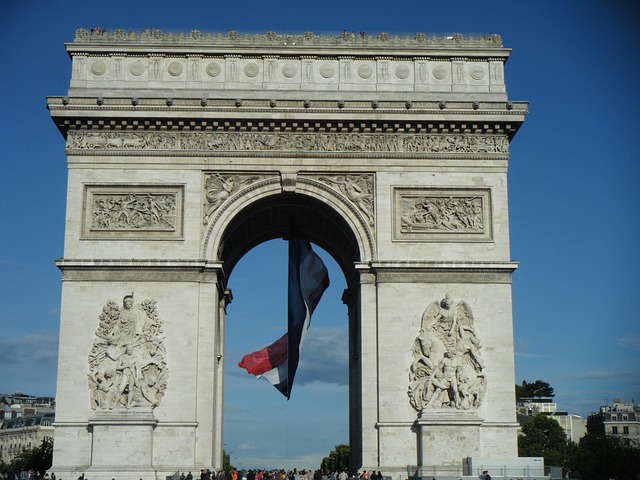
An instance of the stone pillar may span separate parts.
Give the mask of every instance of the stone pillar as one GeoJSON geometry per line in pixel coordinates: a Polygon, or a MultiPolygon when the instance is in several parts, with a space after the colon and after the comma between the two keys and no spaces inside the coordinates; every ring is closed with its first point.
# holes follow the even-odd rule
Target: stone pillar
{"type": "Polygon", "coordinates": [[[360,350],[361,387],[362,443],[362,469],[368,471],[379,465],[378,418],[379,420],[378,403],[379,379],[378,364],[378,305],[377,290],[375,280],[375,274],[367,268],[361,265],[359,270],[360,278],[360,350]]]}
{"type": "Polygon", "coordinates": [[[224,293],[220,294],[216,285],[217,277],[212,271],[204,275],[199,287],[198,330],[196,402],[196,452],[195,463],[198,468],[208,468],[214,464],[214,447],[216,443],[215,439],[220,435],[222,411],[222,391],[217,388],[222,369],[217,359],[218,352],[217,348],[220,340],[217,335],[220,323],[224,323],[224,319],[220,317],[223,312],[220,308],[220,297],[224,297],[224,293]]]}

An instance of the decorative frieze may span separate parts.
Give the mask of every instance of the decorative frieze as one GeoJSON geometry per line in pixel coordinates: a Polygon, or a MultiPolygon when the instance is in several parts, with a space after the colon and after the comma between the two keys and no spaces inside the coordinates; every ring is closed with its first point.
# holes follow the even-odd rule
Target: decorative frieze
{"type": "Polygon", "coordinates": [[[368,152],[434,154],[507,154],[509,142],[506,135],[486,134],[409,134],[395,133],[391,134],[355,133],[233,132],[171,132],[151,131],[129,132],[91,131],[78,130],[69,132],[67,140],[67,149],[114,150],[124,151],[157,150],[184,150],[217,152],[234,151],[250,152],[259,151],[338,152],[368,152]]]}
{"type": "Polygon", "coordinates": [[[106,185],[85,185],[85,191],[82,238],[106,238],[115,239],[119,238],[180,239],[182,235],[183,186],[106,185]]]}
{"type": "Polygon", "coordinates": [[[423,34],[412,36],[395,36],[387,34],[353,36],[349,31],[337,36],[315,35],[309,32],[302,35],[279,35],[272,32],[262,35],[242,35],[237,32],[222,34],[203,33],[195,30],[188,34],[165,33],[154,29],[137,33],[118,30],[97,32],[79,29],[68,49],[74,58],[76,87],[85,87],[95,82],[103,88],[105,82],[116,79],[124,81],[119,88],[139,89],[144,81],[153,81],[153,87],[158,88],[158,79],[167,83],[167,88],[210,88],[214,83],[216,89],[248,89],[308,90],[316,92],[318,88],[336,90],[388,90],[391,85],[400,86],[403,91],[446,92],[453,85],[471,84],[476,92],[492,93],[501,89],[495,87],[501,78],[493,73],[491,81],[485,73],[494,68],[489,62],[505,62],[508,55],[499,35],[430,37],[423,34]],[[128,45],[129,52],[112,52],[113,42],[128,45]],[[198,54],[184,53],[187,46],[197,48],[198,54]],[[483,63],[485,68],[481,69],[473,62],[483,63]],[[456,56],[456,51],[464,51],[465,55],[456,56]]]}
{"type": "Polygon", "coordinates": [[[423,241],[488,241],[492,240],[491,198],[489,189],[435,189],[413,188],[394,188],[394,240],[423,241]]]}

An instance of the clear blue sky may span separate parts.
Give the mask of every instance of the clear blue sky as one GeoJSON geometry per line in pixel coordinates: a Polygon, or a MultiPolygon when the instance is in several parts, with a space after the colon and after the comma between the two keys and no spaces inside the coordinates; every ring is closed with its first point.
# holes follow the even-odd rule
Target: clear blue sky
{"type": "MultiPolygon", "coordinates": [[[[640,169],[638,123],[640,67],[640,21],[636,1],[412,1],[400,2],[323,0],[318,2],[121,1],[93,2],[71,0],[63,1],[3,1],[0,10],[1,85],[0,108],[1,169],[0,215],[0,391],[54,395],[61,281],[53,260],[62,256],[66,185],[64,142],[45,109],[45,96],[66,95],[71,67],[63,43],[73,40],[74,29],[97,26],[138,30],[150,27],[173,31],[211,31],[339,33],[343,30],[415,34],[498,33],[512,52],[505,74],[510,100],[530,102],[530,113],[511,146],[509,181],[512,258],[521,264],[513,279],[513,313],[515,332],[517,381],[543,379],[555,388],[560,409],[585,416],[613,398],[640,402],[640,309],[636,306],[640,264],[638,252],[640,169]]],[[[290,403],[268,384],[248,377],[234,365],[242,354],[267,344],[285,330],[285,243],[277,240],[254,249],[244,258],[230,279],[235,298],[229,310],[225,421],[225,447],[236,465],[314,468],[336,443],[347,443],[346,312],[339,299],[345,282],[329,257],[333,285],[316,311],[290,403]],[[257,269],[273,274],[273,281],[255,282],[257,269]]]]}

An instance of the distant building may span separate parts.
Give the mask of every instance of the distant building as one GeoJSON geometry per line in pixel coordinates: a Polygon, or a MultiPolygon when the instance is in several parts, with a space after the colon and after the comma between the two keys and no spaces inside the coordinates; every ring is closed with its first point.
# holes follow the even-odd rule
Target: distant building
{"type": "Polygon", "coordinates": [[[9,464],[22,450],[36,447],[41,445],[43,441],[53,441],[53,423],[55,415],[55,398],[34,396],[18,392],[13,394],[0,394],[0,460],[9,464]]]}
{"type": "Polygon", "coordinates": [[[7,463],[11,462],[22,450],[40,446],[45,441],[49,442],[53,441],[53,422],[55,417],[55,413],[47,413],[43,414],[29,415],[11,419],[5,419],[0,427],[0,461],[7,463]]]}
{"type": "Polygon", "coordinates": [[[541,414],[549,416],[558,422],[565,432],[568,440],[577,443],[581,437],[585,435],[587,431],[586,424],[586,419],[577,415],[570,415],[566,412],[558,411],[557,405],[552,398],[522,398],[517,405],[517,417],[521,427],[536,415],[541,414]]]}
{"type": "Polygon", "coordinates": [[[628,446],[640,447],[640,405],[634,405],[634,403],[623,403],[619,401],[614,401],[612,406],[601,406],[599,412],[589,415],[587,422],[587,431],[592,434],[604,436],[609,435],[620,437],[628,446]]]}
{"type": "Polygon", "coordinates": [[[567,412],[560,412],[558,411],[548,415],[558,422],[565,432],[568,439],[574,443],[578,443],[580,439],[587,433],[587,420],[583,417],[574,414],[572,415],[567,412]]]}
{"type": "Polygon", "coordinates": [[[517,405],[517,413],[523,415],[531,416],[532,417],[542,413],[548,414],[557,412],[557,405],[552,398],[545,397],[543,398],[521,398],[517,405]]]}
{"type": "Polygon", "coordinates": [[[0,394],[0,424],[5,420],[18,418],[24,416],[39,414],[50,413],[55,412],[55,397],[43,397],[28,395],[19,392],[12,394],[0,394]]]}

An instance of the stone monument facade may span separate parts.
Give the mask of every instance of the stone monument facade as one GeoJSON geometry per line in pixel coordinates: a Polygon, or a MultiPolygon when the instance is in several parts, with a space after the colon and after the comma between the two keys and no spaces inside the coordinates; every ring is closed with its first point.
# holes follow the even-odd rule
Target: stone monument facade
{"type": "Polygon", "coordinates": [[[511,276],[517,265],[510,259],[507,190],[509,145],[527,113],[527,103],[508,100],[503,69],[510,53],[497,35],[470,38],[462,36],[318,35],[166,33],[156,30],[99,32],[80,30],[66,47],[73,63],[68,95],[48,98],[48,110],[66,140],[68,187],[64,258],[57,261],[63,281],[53,470],[59,478],[128,479],[160,480],[176,472],[222,467],[223,357],[227,306],[232,297],[226,284],[242,254],[265,240],[286,236],[290,218],[296,219],[303,236],[333,254],[349,284],[342,300],[348,305],[351,467],[379,471],[399,479],[411,475],[460,475],[465,457],[517,457],[511,300],[511,276]]]}

